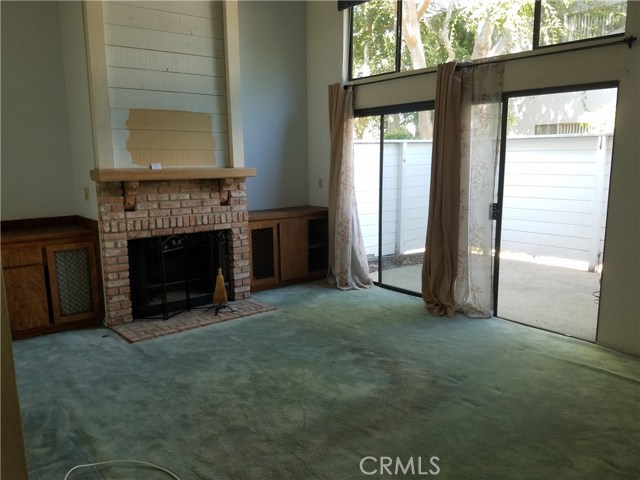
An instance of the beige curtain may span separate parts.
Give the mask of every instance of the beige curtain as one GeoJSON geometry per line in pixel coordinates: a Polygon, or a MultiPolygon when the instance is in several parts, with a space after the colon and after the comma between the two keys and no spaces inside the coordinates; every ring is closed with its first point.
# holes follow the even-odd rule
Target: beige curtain
{"type": "Polygon", "coordinates": [[[353,87],[345,88],[340,84],[329,85],[329,100],[331,155],[330,164],[329,193],[329,281],[344,290],[370,287],[372,282],[369,276],[368,265],[358,216],[354,184],[353,143],[353,87]]]}
{"type": "Polygon", "coordinates": [[[459,248],[455,291],[454,295],[456,310],[472,317],[489,317],[493,315],[493,230],[495,225],[490,216],[490,206],[495,200],[495,182],[500,149],[503,81],[503,63],[496,63],[464,68],[463,74],[461,108],[460,173],[459,248]]]}
{"type": "Polygon", "coordinates": [[[437,74],[431,179],[427,234],[422,275],[422,297],[431,314],[452,316],[455,311],[454,293],[457,270],[460,191],[460,137],[461,93],[462,71],[456,71],[456,64],[453,62],[438,66],[437,74]]]}
{"type": "Polygon", "coordinates": [[[491,316],[493,303],[492,272],[493,223],[489,214],[489,206],[494,200],[495,173],[499,154],[503,64],[480,65],[456,70],[455,62],[438,66],[430,200],[426,246],[423,266],[422,287],[423,298],[431,314],[451,316],[457,311],[476,317],[491,316]]]}

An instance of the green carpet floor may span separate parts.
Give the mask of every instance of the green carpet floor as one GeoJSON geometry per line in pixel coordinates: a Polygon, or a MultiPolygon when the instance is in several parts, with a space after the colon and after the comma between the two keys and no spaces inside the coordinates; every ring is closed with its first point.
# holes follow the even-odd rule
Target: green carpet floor
{"type": "MultiPolygon", "coordinates": [[[[14,352],[31,480],[62,480],[68,468],[86,461],[133,459],[157,463],[175,472],[182,479],[297,479],[433,478],[454,479],[632,479],[640,477],[640,361],[584,342],[496,319],[430,318],[420,299],[381,289],[342,292],[317,282],[257,293],[253,298],[275,306],[279,310],[134,344],[128,344],[107,328],[74,331],[14,342],[14,352]],[[405,468],[412,461],[428,474],[430,457],[437,457],[438,475],[406,474],[364,476],[358,465],[368,455],[364,468],[371,473],[382,457],[399,458],[405,468]]],[[[167,479],[168,475],[142,467],[111,466],[72,474],[71,479],[167,479]]]]}

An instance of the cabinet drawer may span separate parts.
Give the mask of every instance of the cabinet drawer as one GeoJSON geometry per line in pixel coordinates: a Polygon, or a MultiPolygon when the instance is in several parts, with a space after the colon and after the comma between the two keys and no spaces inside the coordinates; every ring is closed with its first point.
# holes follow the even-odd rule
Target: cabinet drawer
{"type": "Polygon", "coordinates": [[[19,248],[5,248],[2,252],[2,264],[3,268],[7,268],[31,265],[38,265],[43,264],[43,257],[42,248],[38,247],[23,247],[19,248]]]}

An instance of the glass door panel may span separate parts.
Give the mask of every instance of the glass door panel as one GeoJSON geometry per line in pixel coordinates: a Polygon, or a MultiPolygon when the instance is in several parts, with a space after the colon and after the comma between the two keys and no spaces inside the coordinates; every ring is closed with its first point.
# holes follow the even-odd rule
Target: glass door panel
{"type": "Polygon", "coordinates": [[[430,185],[433,111],[412,111],[385,115],[383,161],[381,189],[381,232],[382,246],[379,281],[381,285],[414,293],[421,294],[421,275],[426,235],[430,185]]]}
{"type": "Polygon", "coordinates": [[[363,239],[369,265],[370,276],[375,283],[378,279],[378,260],[380,245],[379,239],[380,195],[380,168],[381,162],[380,135],[381,115],[355,118],[354,166],[354,180],[358,212],[363,239]]]}
{"type": "Polygon", "coordinates": [[[433,120],[433,110],[413,110],[356,119],[356,141],[354,147],[356,194],[361,225],[372,279],[380,285],[418,295],[421,293],[421,274],[426,235],[430,181],[433,120]]]}
{"type": "Polygon", "coordinates": [[[617,88],[598,89],[513,97],[508,102],[509,125],[506,142],[499,254],[497,315],[503,318],[591,341],[595,340],[597,324],[600,277],[603,266],[602,257],[617,94],[617,88]]]}

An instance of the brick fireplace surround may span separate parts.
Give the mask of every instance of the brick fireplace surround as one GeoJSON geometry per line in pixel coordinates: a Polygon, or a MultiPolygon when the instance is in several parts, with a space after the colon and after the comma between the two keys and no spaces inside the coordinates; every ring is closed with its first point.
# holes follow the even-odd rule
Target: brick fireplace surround
{"type": "Polygon", "coordinates": [[[109,327],[133,321],[129,276],[128,239],[220,230],[229,230],[229,267],[231,296],[236,300],[248,298],[250,294],[248,219],[245,178],[225,178],[221,179],[119,181],[96,181],[99,215],[100,243],[105,300],[105,323],[109,327]]]}

